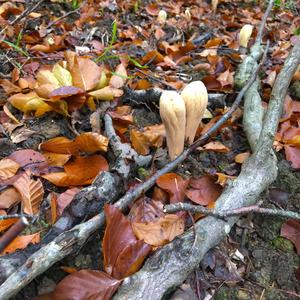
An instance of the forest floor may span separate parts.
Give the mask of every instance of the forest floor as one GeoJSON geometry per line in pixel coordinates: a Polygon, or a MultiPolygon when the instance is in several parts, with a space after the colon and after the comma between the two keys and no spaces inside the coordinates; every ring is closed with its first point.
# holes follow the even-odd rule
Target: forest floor
{"type": "MultiPolygon", "coordinates": [[[[116,131],[124,142],[130,143],[140,155],[152,155],[151,167],[140,168],[120,189],[126,191],[129,186],[143,180],[169,161],[163,132],[157,103],[136,102],[129,98],[126,90],[139,90],[155,88],[181,90],[189,81],[202,80],[210,93],[227,95],[218,103],[211,103],[197,136],[204,132],[229,108],[238,92],[234,86],[234,73],[245,56],[246,50],[239,48],[238,32],[245,23],[255,26],[249,44],[253,43],[265,6],[257,1],[220,1],[214,14],[209,1],[115,1],[16,1],[0,2],[0,21],[2,25],[0,57],[1,86],[0,95],[0,158],[5,159],[21,149],[41,150],[37,145],[59,136],[73,139],[81,133],[100,130],[104,123],[93,122],[91,115],[98,111],[101,117],[107,107],[113,112],[112,117],[116,131]],[[63,61],[65,50],[74,51],[79,56],[87,57],[106,69],[111,85],[116,89],[125,91],[123,96],[114,96],[112,101],[101,102],[76,99],[74,106],[67,109],[49,104],[52,111],[38,114],[41,103],[32,104],[28,110],[20,99],[17,105],[13,100],[16,94],[28,94],[36,83],[36,76],[40,69],[50,70],[55,63],[63,61]],[[17,22],[12,21],[27,9],[33,9],[17,22]],[[158,20],[159,10],[164,10],[167,14],[166,20],[158,20]],[[119,77],[120,82],[112,84],[112,76],[119,77]]],[[[207,253],[199,266],[182,285],[168,295],[166,299],[271,299],[300,299],[300,260],[295,245],[289,240],[281,236],[281,229],[286,220],[272,216],[251,214],[241,217],[225,240],[207,253]]],[[[194,153],[173,171],[184,180],[209,175],[222,190],[226,185],[226,181],[238,176],[243,161],[251,151],[244,132],[242,120],[243,105],[234,115],[205,146],[194,153]]],[[[259,75],[262,83],[261,92],[263,102],[266,107],[276,77],[291,47],[291,40],[300,33],[300,6],[291,1],[278,2],[268,18],[262,42],[271,41],[267,59],[259,75]]],[[[279,172],[276,180],[261,197],[265,207],[300,212],[300,155],[299,144],[286,144],[283,138],[277,137],[276,146],[279,172]]],[[[57,263],[33,281],[18,294],[15,299],[28,299],[50,293],[67,274],[82,269],[104,270],[102,248],[103,232],[99,232],[78,252],[57,263]]],[[[51,196],[55,192],[57,197],[67,190],[86,185],[85,180],[63,184],[61,178],[47,181],[47,173],[43,179],[43,196],[39,208],[40,216],[38,222],[26,229],[26,235],[45,232],[58,217],[51,196]]],[[[289,115],[289,131],[294,130],[291,137],[300,136],[299,123],[300,106],[294,109],[286,103],[284,115],[289,115]]],[[[0,213],[5,214],[21,213],[20,200],[8,201],[0,189],[0,213]]],[[[158,185],[146,193],[147,197],[161,201],[169,193],[158,185]]],[[[286,102],[294,104],[300,100],[299,93],[291,88],[286,102]]],[[[278,130],[278,136],[284,135],[287,129],[283,124],[288,118],[284,118],[278,130]]],[[[108,151],[103,155],[109,165],[113,166],[114,158],[108,151]]],[[[11,186],[7,182],[1,181],[1,186],[11,186]]],[[[62,100],[70,91],[63,91],[62,100]]],[[[10,253],[26,246],[15,247],[10,253]]],[[[35,299],[52,299],[45,296],[35,299]]]]}

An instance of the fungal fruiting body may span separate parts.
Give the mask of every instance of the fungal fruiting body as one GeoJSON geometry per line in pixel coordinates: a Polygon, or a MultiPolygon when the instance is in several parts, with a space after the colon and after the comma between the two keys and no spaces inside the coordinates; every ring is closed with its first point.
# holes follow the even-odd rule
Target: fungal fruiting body
{"type": "Polygon", "coordinates": [[[252,34],[253,26],[249,24],[245,24],[240,31],[239,38],[239,42],[240,46],[247,48],[249,40],[252,34]]]}
{"type": "Polygon", "coordinates": [[[171,160],[175,159],[179,154],[181,154],[184,148],[185,133],[186,119],[186,112],[185,103],[183,99],[177,92],[173,91],[165,91],[161,94],[160,101],[160,115],[166,131],[166,137],[168,150],[171,160]]]}
{"type": "Polygon", "coordinates": [[[195,81],[188,84],[182,91],[181,95],[185,103],[186,113],[186,119],[185,138],[190,145],[194,140],[198,126],[200,124],[206,109],[208,102],[208,95],[207,90],[205,86],[202,81],[195,81]]]}

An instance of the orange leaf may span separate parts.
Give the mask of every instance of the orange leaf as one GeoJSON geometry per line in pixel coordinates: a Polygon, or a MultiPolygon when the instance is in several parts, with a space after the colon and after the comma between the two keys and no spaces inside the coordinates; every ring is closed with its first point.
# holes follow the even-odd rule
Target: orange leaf
{"type": "Polygon", "coordinates": [[[60,167],[64,166],[71,157],[71,154],[62,154],[50,152],[43,152],[42,154],[45,158],[47,161],[49,166],[55,166],[60,167]]]}
{"type": "Polygon", "coordinates": [[[0,160],[0,180],[5,180],[15,175],[18,170],[20,166],[18,163],[13,160],[8,158],[3,158],[5,159],[0,160]]]}
{"type": "Polygon", "coordinates": [[[31,178],[29,173],[25,172],[24,172],[21,177],[18,178],[13,184],[13,185],[19,192],[21,196],[22,200],[23,209],[24,213],[31,214],[35,214],[39,212],[39,206],[42,200],[44,195],[44,191],[43,186],[40,180],[40,179],[35,180],[31,178]]]}
{"type": "Polygon", "coordinates": [[[160,125],[156,125],[150,126],[144,128],[143,131],[139,131],[133,128],[130,132],[130,137],[132,144],[133,148],[140,154],[143,155],[147,155],[149,152],[149,148],[151,147],[155,147],[157,148],[161,146],[165,135],[165,129],[164,127],[161,123],[160,125]]]}
{"type": "Polygon", "coordinates": [[[40,149],[44,151],[47,151],[62,154],[70,154],[77,155],[79,151],[78,148],[77,144],[73,141],[72,141],[65,137],[58,137],[51,139],[41,144],[40,145],[40,149]]]}
{"type": "Polygon", "coordinates": [[[99,81],[101,76],[101,69],[96,63],[91,60],[87,58],[79,57],[75,56],[72,65],[71,64],[68,59],[69,69],[71,73],[73,81],[74,86],[81,88],[86,91],[88,91],[94,89],[99,81]]]}
{"type": "Polygon", "coordinates": [[[100,155],[95,155],[91,156],[84,157],[80,156],[76,157],[73,161],[70,161],[64,165],[65,172],[59,172],[51,173],[41,176],[46,179],[52,183],[57,186],[72,186],[85,185],[90,184],[99,173],[101,171],[107,171],[109,168],[108,164],[105,158],[100,155]]]}
{"type": "Polygon", "coordinates": [[[203,146],[203,149],[206,150],[210,150],[215,152],[226,153],[230,152],[230,149],[221,143],[222,142],[216,141],[212,141],[203,146]]]}
{"type": "Polygon", "coordinates": [[[109,300],[114,293],[117,289],[121,282],[111,277],[103,272],[92,270],[82,270],[72,273],[64,278],[56,287],[52,295],[52,299],[59,300],[68,300],[72,299],[81,300],[94,299],[109,300]]]}
{"type": "Polygon", "coordinates": [[[188,184],[189,180],[184,180],[181,176],[174,173],[168,173],[161,176],[157,179],[156,184],[161,188],[165,190],[169,193],[170,197],[170,203],[172,203],[183,202],[183,201],[185,197],[185,190],[188,184]]]}
{"type": "Polygon", "coordinates": [[[169,214],[156,221],[147,223],[142,223],[132,222],[132,228],[136,236],[141,240],[143,240],[148,244],[155,246],[162,246],[171,241],[177,236],[184,232],[184,221],[180,216],[169,214]]]}
{"type": "Polygon", "coordinates": [[[250,155],[250,153],[248,152],[242,152],[244,153],[240,153],[235,156],[235,158],[234,158],[236,163],[238,163],[242,164],[250,155]]]}
{"type": "Polygon", "coordinates": [[[215,202],[222,192],[222,188],[221,185],[215,183],[211,176],[207,175],[205,175],[198,178],[194,178],[190,180],[190,187],[185,193],[188,198],[194,202],[201,205],[207,205],[211,203],[215,202]]]}
{"type": "Polygon", "coordinates": [[[25,248],[31,243],[35,244],[40,242],[40,234],[39,232],[31,235],[19,236],[14,239],[3,251],[1,254],[3,255],[4,254],[14,253],[17,249],[23,249],[25,248]]]}
{"type": "Polygon", "coordinates": [[[108,143],[108,138],[100,134],[92,132],[85,132],[87,133],[83,133],[76,137],[75,142],[77,145],[79,150],[83,152],[94,153],[98,151],[102,151],[106,152],[107,151],[108,143]]]}
{"type": "Polygon", "coordinates": [[[11,218],[13,219],[0,220],[0,232],[4,231],[19,220],[18,218],[11,218]]]}

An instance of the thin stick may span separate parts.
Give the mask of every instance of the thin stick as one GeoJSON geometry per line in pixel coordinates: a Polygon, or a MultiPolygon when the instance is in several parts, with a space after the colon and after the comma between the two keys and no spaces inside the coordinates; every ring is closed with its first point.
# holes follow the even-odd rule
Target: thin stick
{"type": "Polygon", "coordinates": [[[33,219],[34,217],[33,215],[25,214],[12,214],[8,215],[0,215],[0,220],[4,220],[18,218],[26,218],[33,219]]]}
{"type": "Polygon", "coordinates": [[[213,210],[207,208],[199,205],[194,205],[187,203],[175,203],[177,204],[166,205],[163,212],[170,213],[174,213],[180,211],[186,211],[192,213],[200,213],[222,219],[233,216],[243,215],[244,214],[255,213],[275,216],[300,220],[300,214],[295,212],[276,209],[263,208],[258,205],[247,206],[230,210],[221,211],[213,210]]]}
{"type": "Polygon", "coordinates": [[[256,39],[256,43],[257,43],[261,44],[262,40],[263,30],[264,30],[267,19],[273,6],[273,0],[270,0],[266,11],[265,12],[261,21],[259,29],[257,35],[256,39]]]}

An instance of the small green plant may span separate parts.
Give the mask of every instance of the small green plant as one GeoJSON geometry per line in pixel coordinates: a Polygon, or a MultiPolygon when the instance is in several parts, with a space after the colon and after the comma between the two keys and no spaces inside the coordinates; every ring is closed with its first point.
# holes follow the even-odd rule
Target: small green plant
{"type": "Polygon", "coordinates": [[[109,44],[105,49],[102,55],[99,56],[96,60],[96,62],[99,62],[103,60],[107,59],[107,55],[110,51],[112,47],[112,45],[116,42],[117,38],[117,23],[115,19],[112,24],[112,33],[111,38],[109,44]]]}
{"type": "Polygon", "coordinates": [[[293,33],[295,35],[300,35],[300,27],[299,27],[295,29],[293,33]]]}
{"type": "Polygon", "coordinates": [[[27,57],[28,58],[30,57],[29,53],[25,50],[24,50],[19,46],[20,42],[20,41],[17,37],[17,40],[15,44],[10,42],[6,40],[1,41],[8,45],[21,54],[27,57]]]}
{"type": "Polygon", "coordinates": [[[80,1],[76,0],[72,0],[71,5],[73,10],[77,9],[77,7],[78,9],[80,5],[80,1]]]}

